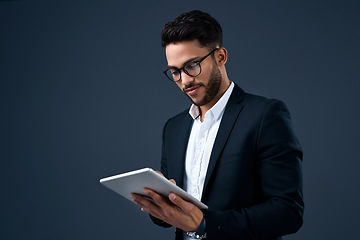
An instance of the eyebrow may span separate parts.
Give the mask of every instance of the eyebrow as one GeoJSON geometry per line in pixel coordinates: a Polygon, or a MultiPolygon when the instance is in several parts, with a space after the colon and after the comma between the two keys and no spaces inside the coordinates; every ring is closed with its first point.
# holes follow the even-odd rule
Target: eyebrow
{"type": "MultiPolygon", "coordinates": [[[[185,65],[196,60],[196,59],[200,59],[200,57],[194,57],[189,59],[185,62],[184,62],[182,66],[184,67],[185,65]]],[[[168,65],[167,67],[170,69],[180,69],[174,66],[168,65]]]]}

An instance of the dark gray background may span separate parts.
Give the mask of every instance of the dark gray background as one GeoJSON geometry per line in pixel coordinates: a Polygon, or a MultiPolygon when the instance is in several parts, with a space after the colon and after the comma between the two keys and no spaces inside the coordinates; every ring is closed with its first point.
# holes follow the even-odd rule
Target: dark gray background
{"type": "Polygon", "coordinates": [[[230,79],[249,92],[283,100],[289,107],[295,128],[304,150],[304,190],[306,209],[303,228],[296,234],[284,238],[289,240],[330,239],[354,239],[359,236],[359,148],[360,62],[359,5],[357,1],[173,1],[74,1],[0,1],[0,166],[1,186],[0,239],[173,239],[173,229],[162,229],[152,224],[147,215],[141,212],[137,206],[100,185],[99,178],[143,167],[159,168],[162,126],[169,117],[188,107],[190,103],[173,83],[164,78],[162,71],[166,65],[164,52],[160,45],[160,33],[163,25],[183,12],[198,8],[209,12],[223,25],[225,46],[229,53],[227,68],[230,79]]]}

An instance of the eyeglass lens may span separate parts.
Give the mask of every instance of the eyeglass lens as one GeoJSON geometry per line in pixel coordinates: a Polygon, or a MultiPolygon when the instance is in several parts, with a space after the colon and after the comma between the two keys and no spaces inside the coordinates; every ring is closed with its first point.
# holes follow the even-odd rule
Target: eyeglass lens
{"type": "Polygon", "coordinates": [[[198,76],[201,72],[201,68],[200,64],[201,62],[215,51],[219,49],[217,48],[213,50],[199,61],[195,62],[190,62],[184,65],[184,67],[180,69],[175,68],[171,68],[164,71],[164,72],[169,79],[176,82],[180,80],[181,78],[181,70],[182,70],[188,75],[192,77],[194,77],[198,76]]]}
{"type": "MultiPolygon", "coordinates": [[[[201,70],[200,66],[198,62],[189,62],[191,63],[187,63],[183,68],[183,71],[188,75],[192,77],[198,76],[200,74],[201,70]]],[[[181,77],[181,69],[169,69],[166,71],[166,75],[172,80],[175,81],[179,81],[181,77]]]]}

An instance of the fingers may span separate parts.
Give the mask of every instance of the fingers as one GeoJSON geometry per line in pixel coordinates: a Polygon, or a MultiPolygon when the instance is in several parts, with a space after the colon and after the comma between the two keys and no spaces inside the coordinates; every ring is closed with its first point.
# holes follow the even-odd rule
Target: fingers
{"type": "Polygon", "coordinates": [[[165,207],[169,205],[170,204],[170,200],[169,202],[168,199],[159,194],[154,191],[150,189],[145,188],[144,191],[144,193],[148,195],[151,199],[153,199],[156,204],[162,207],[165,207]]]}
{"type": "Polygon", "coordinates": [[[202,211],[197,207],[193,204],[184,200],[179,196],[173,193],[169,194],[169,197],[164,197],[154,191],[150,189],[145,188],[144,193],[149,196],[152,200],[150,200],[146,197],[136,194],[130,194],[133,201],[141,207],[142,211],[144,211],[159,219],[160,219],[169,224],[175,226],[184,230],[185,231],[192,231],[197,229],[202,219],[203,215],[202,211]]]}
{"type": "Polygon", "coordinates": [[[160,207],[151,200],[141,195],[132,193],[130,196],[133,200],[134,203],[141,207],[141,210],[150,214],[157,218],[162,219],[160,214],[158,213],[161,211],[160,207]]]}
{"type": "MultiPolygon", "coordinates": [[[[154,171],[157,173],[164,177],[166,177],[159,171],[154,171]]],[[[170,181],[176,185],[176,181],[173,179],[168,180],[170,181]]]]}
{"type": "Polygon", "coordinates": [[[130,196],[132,199],[132,201],[141,207],[151,207],[149,206],[157,207],[152,205],[156,205],[156,204],[146,197],[141,195],[132,193],[130,196]]]}
{"type": "Polygon", "coordinates": [[[199,226],[201,222],[203,217],[203,213],[202,212],[198,207],[191,203],[185,200],[173,193],[169,194],[169,200],[175,205],[179,208],[187,220],[187,223],[182,226],[181,229],[192,232],[196,230],[199,226]]]}
{"type": "Polygon", "coordinates": [[[154,171],[157,173],[164,177],[164,175],[159,171],[154,171]]]}
{"type": "Polygon", "coordinates": [[[163,220],[167,218],[168,213],[172,213],[177,206],[176,206],[170,202],[168,198],[164,197],[161,195],[150,189],[144,188],[144,192],[148,197],[148,198],[141,195],[135,194],[131,194],[131,198],[133,199],[133,202],[140,206],[142,211],[144,211],[154,216],[163,220]],[[151,200],[148,199],[150,198],[151,200]]]}
{"type": "Polygon", "coordinates": [[[177,206],[181,209],[186,212],[188,212],[192,210],[192,206],[194,206],[193,204],[186,201],[180,197],[173,193],[170,193],[169,195],[169,199],[173,204],[177,206]]]}
{"type": "Polygon", "coordinates": [[[157,193],[150,189],[144,189],[144,191],[148,196],[152,198],[157,205],[159,211],[155,213],[161,215],[161,219],[172,225],[172,219],[173,219],[175,215],[173,214],[180,213],[181,209],[177,206],[172,203],[168,198],[161,195],[157,193]]]}

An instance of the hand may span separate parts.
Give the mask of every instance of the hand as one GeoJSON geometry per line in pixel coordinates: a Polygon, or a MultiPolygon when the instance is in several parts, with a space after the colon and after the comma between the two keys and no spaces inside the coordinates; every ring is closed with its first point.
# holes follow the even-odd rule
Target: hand
{"type": "Polygon", "coordinates": [[[203,214],[201,210],[193,204],[184,200],[176,194],[172,193],[169,194],[168,198],[164,197],[160,195],[154,191],[148,188],[144,189],[144,193],[148,195],[153,201],[150,200],[143,196],[136,194],[130,194],[133,201],[141,207],[141,210],[146,212],[159,219],[160,219],[169,224],[188,232],[193,232],[197,230],[203,218],[203,214]]]}
{"type": "MultiPolygon", "coordinates": [[[[168,180],[176,185],[176,181],[174,179],[170,179],[168,180]]],[[[154,171],[159,174],[165,178],[165,176],[159,171],[154,171]]]]}

